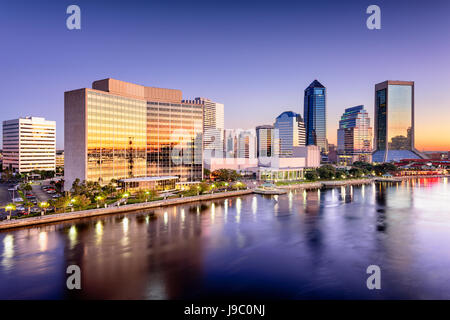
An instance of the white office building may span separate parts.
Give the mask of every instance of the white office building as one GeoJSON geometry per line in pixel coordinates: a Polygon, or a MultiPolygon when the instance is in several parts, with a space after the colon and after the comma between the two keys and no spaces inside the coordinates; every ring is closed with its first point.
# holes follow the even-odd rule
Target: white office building
{"type": "Polygon", "coordinates": [[[55,157],[56,151],[56,121],[49,121],[39,117],[25,117],[11,120],[3,121],[3,170],[8,169],[12,172],[22,173],[37,170],[55,171],[56,165],[56,161],[55,157]]]}

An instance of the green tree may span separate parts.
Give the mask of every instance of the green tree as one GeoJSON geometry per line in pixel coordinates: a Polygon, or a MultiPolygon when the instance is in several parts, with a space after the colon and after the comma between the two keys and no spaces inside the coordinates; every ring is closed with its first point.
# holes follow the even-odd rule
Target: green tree
{"type": "Polygon", "coordinates": [[[83,194],[75,197],[75,200],[74,205],[80,209],[82,210],[87,207],[87,206],[91,204],[91,202],[90,198],[83,194]]]}
{"type": "Polygon", "coordinates": [[[217,170],[216,170],[211,173],[211,177],[215,180],[220,181],[235,181],[241,178],[241,176],[236,170],[224,169],[219,169],[217,170]]]}
{"type": "Polygon", "coordinates": [[[57,211],[57,209],[62,209],[62,213],[63,211],[64,213],[66,208],[70,202],[70,197],[66,196],[62,196],[64,197],[56,198],[58,199],[54,200],[53,205],[57,211]]]}
{"type": "Polygon", "coordinates": [[[353,167],[349,170],[349,174],[356,178],[361,177],[365,174],[364,173],[363,169],[357,167],[353,167]]]}
{"type": "Polygon", "coordinates": [[[27,183],[23,183],[20,188],[24,191],[32,191],[32,187],[31,184],[27,183]]]}
{"type": "Polygon", "coordinates": [[[311,181],[317,180],[318,179],[318,175],[316,170],[308,170],[305,174],[305,179],[311,181]]]}
{"type": "Polygon", "coordinates": [[[27,207],[28,216],[30,213],[31,208],[35,205],[31,202],[29,201],[26,201],[23,205],[26,209],[27,207]]]}
{"type": "Polygon", "coordinates": [[[317,169],[317,172],[321,180],[322,179],[329,180],[335,177],[336,171],[335,167],[330,165],[324,165],[317,169]]]}

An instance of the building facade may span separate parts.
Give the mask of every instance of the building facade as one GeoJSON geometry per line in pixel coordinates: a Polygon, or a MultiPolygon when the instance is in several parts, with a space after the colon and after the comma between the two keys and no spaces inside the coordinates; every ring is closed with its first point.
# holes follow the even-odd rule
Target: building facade
{"type": "Polygon", "coordinates": [[[279,140],[278,131],[274,129],[274,125],[262,125],[256,127],[257,152],[257,158],[264,157],[271,157],[279,155],[279,140]]]}
{"type": "Polygon", "coordinates": [[[284,112],[277,117],[274,124],[274,128],[278,135],[279,139],[279,157],[291,157],[293,153],[293,147],[300,146],[305,146],[305,128],[304,123],[302,117],[298,114],[292,111],[284,112]]]}
{"type": "Polygon", "coordinates": [[[304,90],[304,117],[306,132],[306,145],[315,145],[319,146],[322,154],[326,154],[328,150],[327,142],[326,119],[326,89],[319,81],[315,80],[304,90]]]}
{"type": "Polygon", "coordinates": [[[203,142],[204,158],[213,158],[217,157],[219,158],[223,157],[224,137],[224,105],[206,98],[197,97],[194,101],[184,101],[185,103],[192,102],[203,105],[203,142]]]}
{"type": "Polygon", "coordinates": [[[374,112],[375,118],[374,133],[374,152],[372,158],[373,162],[381,163],[386,162],[398,161],[402,159],[419,159],[423,157],[414,147],[414,81],[393,81],[389,80],[375,85],[375,108],[374,112]]]}
{"type": "Polygon", "coordinates": [[[195,103],[182,103],[182,91],[142,86],[109,78],[93,82],[92,89],[88,88],[65,92],[65,189],[69,191],[75,179],[95,181],[105,185],[112,180],[151,176],[177,176],[182,181],[190,181],[201,180],[203,171],[202,158],[203,105],[195,103]]]}
{"type": "Polygon", "coordinates": [[[370,119],[366,110],[365,110],[363,105],[346,108],[339,122],[339,128],[337,131],[337,135],[338,145],[337,143],[338,161],[340,164],[351,165],[353,162],[358,161],[371,162],[372,148],[372,129],[370,126],[370,119]]]}
{"type": "Polygon", "coordinates": [[[56,122],[47,120],[39,117],[25,117],[12,120],[3,121],[3,163],[2,165],[4,170],[8,169],[12,172],[20,173],[29,172],[34,170],[55,171],[56,167],[55,152],[56,154],[56,122]]]}

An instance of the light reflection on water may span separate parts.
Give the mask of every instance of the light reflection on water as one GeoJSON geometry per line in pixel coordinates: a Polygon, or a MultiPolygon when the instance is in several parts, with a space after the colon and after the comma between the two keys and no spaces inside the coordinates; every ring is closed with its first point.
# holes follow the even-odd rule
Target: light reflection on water
{"type": "Polygon", "coordinates": [[[313,298],[354,298],[359,299],[408,298],[450,299],[450,254],[450,213],[448,179],[413,180],[397,183],[339,187],[333,189],[289,191],[286,195],[274,196],[251,195],[199,203],[156,209],[150,211],[85,219],[0,233],[0,298],[87,299],[131,299],[220,298],[233,297],[306,299],[313,298]],[[65,289],[65,269],[72,264],[78,264],[82,271],[82,291],[74,292],[65,289]],[[370,291],[366,289],[366,267],[372,264],[380,265],[382,272],[382,291],[370,291]]]}

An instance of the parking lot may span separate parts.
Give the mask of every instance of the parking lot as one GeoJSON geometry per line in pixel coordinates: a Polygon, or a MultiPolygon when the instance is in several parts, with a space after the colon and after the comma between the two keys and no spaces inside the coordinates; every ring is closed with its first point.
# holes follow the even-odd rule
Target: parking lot
{"type": "MultiPolygon", "coordinates": [[[[43,184],[41,185],[32,185],[32,190],[24,193],[24,195],[28,202],[34,203],[34,206],[29,208],[23,205],[23,200],[20,196],[17,190],[14,191],[12,190],[15,184],[8,183],[0,184],[0,207],[3,209],[0,209],[0,220],[6,219],[10,212],[6,212],[4,208],[7,204],[16,202],[16,210],[12,211],[11,214],[12,217],[27,214],[30,209],[30,213],[37,213],[41,211],[39,204],[41,202],[47,202],[52,199],[62,196],[50,185],[43,184]]],[[[47,211],[51,210],[50,207],[47,211]]]]}

